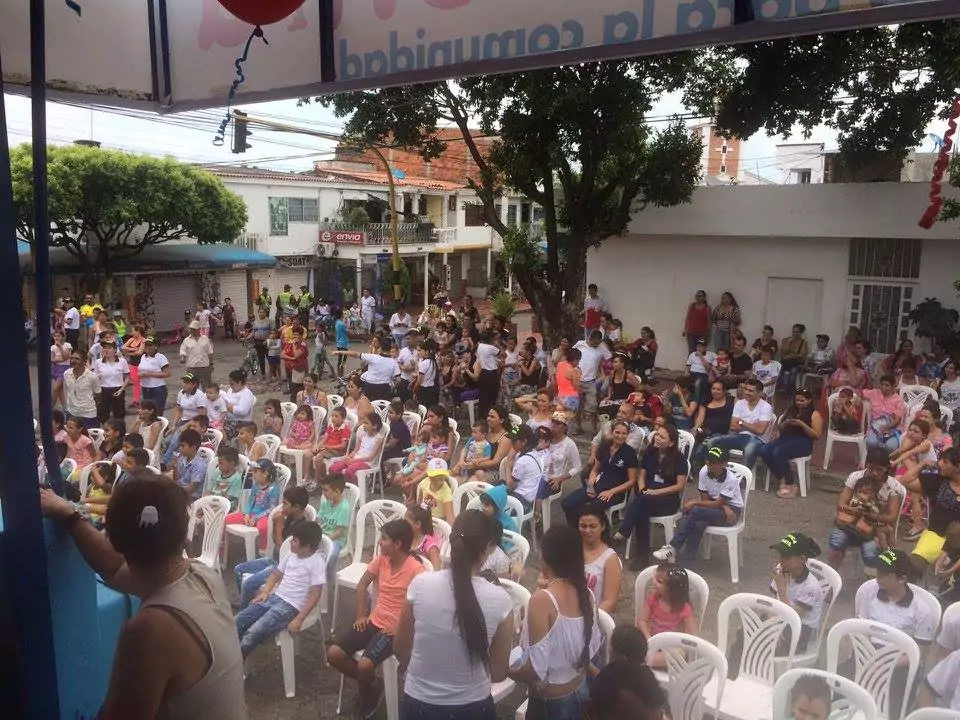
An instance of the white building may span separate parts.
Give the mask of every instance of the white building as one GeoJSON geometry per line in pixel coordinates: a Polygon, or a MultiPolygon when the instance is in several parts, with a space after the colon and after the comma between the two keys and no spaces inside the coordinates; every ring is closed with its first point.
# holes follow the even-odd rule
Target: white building
{"type": "Polygon", "coordinates": [[[687,352],[681,334],[686,310],[697,289],[706,289],[710,304],[718,304],[721,292],[731,291],[742,309],[744,333],[751,343],[765,323],[773,326],[778,339],[788,334],[793,323],[805,323],[809,341],[820,331],[829,335],[834,346],[850,324],[859,327],[878,351],[888,352],[912,331],[905,315],[924,297],[936,297],[949,307],[959,305],[953,283],[960,278],[960,259],[957,224],[938,224],[926,232],[916,223],[928,205],[928,185],[920,183],[865,183],[798,186],[698,187],[690,204],[671,208],[650,208],[634,216],[629,236],[609,239],[588,255],[588,281],[598,283],[613,312],[633,336],[646,324],[655,330],[660,348],[657,365],[682,368],[687,352]]]}
{"type": "Polygon", "coordinates": [[[824,143],[782,143],[776,145],[775,172],[774,177],[779,184],[818,184],[824,182],[824,143]]]}

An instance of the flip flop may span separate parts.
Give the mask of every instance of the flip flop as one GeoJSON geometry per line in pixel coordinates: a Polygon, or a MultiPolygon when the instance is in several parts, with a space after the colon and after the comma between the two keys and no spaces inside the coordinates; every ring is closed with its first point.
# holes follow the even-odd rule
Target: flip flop
{"type": "Polygon", "coordinates": [[[795,499],[797,492],[796,487],[786,486],[780,488],[777,492],[777,497],[781,499],[795,499]]]}

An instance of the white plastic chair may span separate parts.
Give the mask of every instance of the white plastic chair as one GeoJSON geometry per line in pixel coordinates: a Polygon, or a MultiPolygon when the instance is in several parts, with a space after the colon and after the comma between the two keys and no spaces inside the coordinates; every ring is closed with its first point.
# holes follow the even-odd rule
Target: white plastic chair
{"type": "Polygon", "coordinates": [[[334,606],[331,627],[336,628],[340,592],[341,588],[356,589],[367,567],[367,563],[361,562],[366,534],[366,524],[369,519],[373,524],[373,556],[379,554],[380,530],[385,523],[394,520],[402,520],[406,513],[406,506],[402,503],[390,500],[379,499],[370,501],[360,507],[357,513],[355,525],[355,541],[351,563],[337,572],[334,594],[334,606]]]}
{"type": "MultiPolygon", "coordinates": [[[[305,617],[299,635],[293,636],[285,629],[278,634],[277,641],[280,651],[285,694],[287,698],[295,698],[296,684],[295,657],[299,653],[300,639],[303,632],[315,625],[319,625],[321,637],[321,646],[325,645],[326,637],[321,616],[322,608],[325,604],[322,598],[311,612],[305,617]]],[[[332,550],[332,541],[328,536],[323,536],[318,551],[328,559],[332,550]]],[[[279,553],[281,562],[290,552],[290,538],[287,538],[281,546],[279,553]]],[[[326,653],[322,651],[322,663],[326,666],[326,653]]]]}
{"type": "MultiPolygon", "coordinates": [[[[523,515],[523,507],[520,501],[515,497],[508,495],[506,501],[506,513],[513,519],[517,526],[519,532],[522,532],[523,524],[524,521],[531,518],[531,514],[523,515]]],[[[479,494],[467,504],[467,509],[471,509],[482,510],[479,494]]]]}
{"type": "Polygon", "coordinates": [[[425,405],[420,404],[417,411],[421,418],[421,420],[425,419],[426,414],[428,409],[425,405]]]}
{"type": "MultiPolygon", "coordinates": [[[[703,577],[691,570],[686,569],[689,582],[690,602],[696,616],[698,627],[702,627],[705,613],[709,599],[709,585],[703,577]]],[[[635,583],[635,612],[638,617],[644,604],[648,588],[653,579],[657,566],[649,566],[641,571],[637,576],[635,583]]]]}
{"type": "Polygon", "coordinates": [[[345,455],[328,458],[323,459],[327,475],[331,466],[338,461],[354,450],[358,441],[358,435],[362,427],[359,423],[353,422],[348,418],[345,423],[351,430],[345,455]]]}
{"type": "Polygon", "coordinates": [[[917,709],[908,715],[904,720],[960,720],[960,711],[941,708],[935,708],[931,707],[917,709]]]}
{"type": "Polygon", "coordinates": [[[285,401],[280,403],[281,407],[281,415],[283,420],[281,435],[286,438],[298,407],[295,402],[285,401]]]}
{"type": "Polygon", "coordinates": [[[402,417],[410,432],[411,440],[415,442],[417,434],[422,423],[422,421],[418,413],[408,411],[404,411],[402,417]]]}
{"type": "MultiPolygon", "coordinates": [[[[162,447],[165,434],[169,426],[169,420],[165,417],[161,416],[157,418],[160,426],[157,436],[157,439],[152,448],[145,445],[145,448],[152,451],[158,463],[162,455],[162,447]]],[[[155,465],[151,464],[151,466],[159,468],[159,464],[155,465]]]]}
{"type": "Polygon", "coordinates": [[[216,455],[212,449],[204,447],[200,447],[196,453],[202,457],[203,457],[208,469],[208,474],[209,472],[210,464],[216,461],[216,455]]]}
{"type": "MultiPolygon", "coordinates": [[[[116,465],[110,460],[99,460],[89,464],[80,471],[78,478],[78,484],[81,499],[85,499],[89,488],[90,475],[94,467],[99,466],[106,468],[116,465]]],[[[117,473],[121,470],[117,467],[117,473]]]]}
{"type": "MultiPolygon", "coordinates": [[[[275,549],[273,536],[272,532],[268,532],[267,537],[267,542],[263,557],[272,557],[275,549]]],[[[317,511],[312,505],[308,504],[304,511],[304,516],[307,521],[312,522],[316,522],[317,518],[317,511]]],[[[269,516],[268,527],[272,529],[274,517],[278,514],[282,512],[282,505],[279,505],[270,511],[269,516]]],[[[283,554],[283,547],[281,547],[281,557],[283,554]]],[[[235,526],[226,526],[229,528],[235,526]]]]}
{"type": "Polygon", "coordinates": [[[453,494],[453,507],[455,517],[459,515],[466,506],[475,499],[479,502],[479,496],[487,490],[493,487],[490,483],[479,481],[466,481],[458,485],[453,494]]]}
{"type": "Polygon", "coordinates": [[[522,417],[518,414],[514,413],[509,413],[508,418],[511,426],[516,427],[522,425],[523,423],[522,417]]]}
{"type": "Polygon", "coordinates": [[[715,709],[712,715],[716,719],[725,687],[728,665],[726,657],[717,647],[699,637],[677,632],[662,632],[651,637],[648,642],[648,657],[658,652],[663,653],[667,666],[666,674],[669,680],[665,683],[668,693],[668,700],[673,720],[702,720],[705,713],[705,689],[712,681],[713,685],[712,705],[715,709]]]}
{"type": "Polygon", "coordinates": [[[718,647],[726,655],[731,652],[731,615],[738,614],[742,631],[742,647],[737,678],[727,681],[721,697],[720,707],[716,709],[717,681],[711,680],[704,689],[705,706],[713,711],[719,710],[719,717],[743,720],[769,717],[775,677],[775,655],[781,638],[788,632],[787,664],[791,663],[795,652],[801,627],[801,620],[798,613],[788,605],[768,596],[750,593],[729,595],[721,604],[718,611],[718,647]]]}
{"type": "MultiPolygon", "coordinates": [[[[523,628],[531,595],[530,591],[518,583],[508,580],[500,580],[500,585],[510,596],[513,602],[514,624],[514,635],[515,644],[519,644],[519,638],[523,628]]],[[[496,704],[510,695],[516,687],[516,682],[508,678],[500,682],[493,684],[491,688],[491,694],[496,704]]]]}
{"type": "Polygon", "coordinates": [[[347,556],[353,557],[354,549],[353,544],[355,539],[353,531],[359,505],[360,491],[358,486],[352,483],[346,482],[343,495],[350,505],[350,517],[348,526],[345,532],[344,540],[341,544],[340,558],[347,556]]]}
{"type": "Polygon", "coordinates": [[[432,521],[434,531],[433,536],[438,543],[442,568],[444,563],[449,561],[450,555],[450,538],[452,531],[451,525],[444,520],[437,518],[433,518],[432,521]]]}
{"type": "MultiPolygon", "coordinates": [[[[550,530],[552,526],[552,508],[554,503],[558,502],[562,499],[563,491],[562,485],[559,490],[541,501],[541,514],[543,531],[544,533],[550,530]]],[[[575,485],[581,481],[582,474],[590,471],[586,468],[581,468],[579,472],[572,473],[570,477],[564,484],[569,483],[575,485]]],[[[628,553],[627,558],[630,558],[628,553]]]]}
{"type": "Polygon", "coordinates": [[[867,720],[877,717],[877,708],[873,697],[863,688],[846,678],[823,670],[802,668],[789,670],[778,678],[773,688],[773,719],[786,718],[790,716],[790,695],[795,684],[803,677],[814,676],[826,682],[833,695],[829,716],[830,720],[867,720]]]}
{"type": "MultiPolygon", "coordinates": [[[[806,650],[802,653],[795,654],[791,666],[799,668],[815,667],[819,664],[819,658],[824,630],[828,625],[829,618],[835,603],[842,589],[842,579],[838,572],[827,564],[821,561],[813,559],[807,559],[807,568],[817,579],[820,586],[824,593],[824,602],[820,619],[820,623],[815,636],[808,639],[806,650]]],[[[778,670],[784,670],[788,669],[781,658],[777,658],[778,670]]]]}
{"type": "Polygon", "coordinates": [[[267,451],[264,457],[276,463],[278,462],[278,452],[282,443],[281,438],[275,435],[267,433],[256,436],[255,442],[261,442],[266,446],[267,451]]]}
{"type": "Polygon", "coordinates": [[[836,623],[827,634],[827,670],[836,674],[839,662],[839,648],[843,640],[849,640],[852,646],[855,665],[853,681],[870,693],[877,705],[877,717],[883,720],[897,720],[904,715],[911,699],[911,689],[920,664],[921,655],[918,644],[905,633],[889,625],[859,618],[851,618],[836,623]],[[900,708],[889,708],[889,689],[894,672],[904,655],[907,659],[906,691],[900,708]]]}
{"type": "Polygon", "coordinates": [[[379,484],[381,500],[383,499],[385,491],[383,479],[382,466],[382,458],[385,448],[386,440],[389,434],[389,426],[384,425],[380,433],[381,440],[379,449],[375,457],[369,462],[370,468],[366,470],[361,470],[357,471],[356,476],[357,484],[360,489],[361,495],[360,501],[363,505],[367,501],[368,486],[370,492],[374,492],[379,484]]]}
{"type": "Polygon", "coordinates": [[[921,385],[910,385],[908,386],[901,386],[898,391],[905,404],[909,406],[916,404],[921,405],[929,399],[939,400],[939,396],[937,392],[930,387],[921,385]]]}
{"type": "Polygon", "coordinates": [[[217,452],[223,440],[224,435],[220,430],[213,428],[208,428],[204,434],[204,440],[211,442],[214,453],[217,452]]]}
{"type": "Polygon", "coordinates": [[[344,403],[344,399],[343,396],[337,394],[329,393],[327,396],[327,407],[328,413],[337,407],[342,407],[344,403]]]}
{"type": "Polygon", "coordinates": [[[105,439],[105,431],[101,428],[90,428],[87,432],[93,443],[95,448],[100,449],[105,439]]]}
{"type": "MultiPolygon", "coordinates": [[[[806,457],[794,458],[789,461],[795,465],[798,481],[800,497],[807,497],[807,490],[810,480],[809,468],[812,461],[812,456],[804,456],[806,457]]],[[[766,470],[765,487],[765,491],[769,491],[771,478],[771,472],[768,466],[766,470]]]]}
{"type": "MultiPolygon", "coordinates": [[[[292,470],[296,485],[300,485],[303,473],[303,460],[308,451],[305,449],[292,449],[281,443],[278,449],[277,455],[281,462],[286,457],[292,458],[292,470]]],[[[313,407],[314,417],[313,421],[316,428],[321,428],[326,418],[326,410],[319,406],[313,407]]]]}
{"type": "Polygon", "coordinates": [[[503,539],[510,544],[511,549],[507,554],[510,559],[512,572],[511,579],[518,583],[521,580],[525,566],[530,554],[530,544],[527,539],[518,533],[504,529],[503,534],[503,539]]]}
{"type": "Polygon", "coordinates": [[[201,553],[197,560],[212,569],[217,571],[221,570],[220,549],[224,533],[225,519],[230,509],[229,500],[218,496],[206,496],[194,501],[190,507],[190,511],[187,533],[187,542],[191,542],[198,523],[202,524],[203,534],[201,553]]]}
{"type": "MultiPolygon", "coordinates": [[[[939,411],[940,415],[939,419],[942,424],[942,430],[948,433],[953,424],[953,411],[947,405],[939,404],[939,411]]],[[[905,426],[908,426],[916,417],[923,405],[924,404],[917,404],[909,405],[905,421],[905,426]]]]}
{"type": "Polygon", "coordinates": [[[387,422],[387,412],[391,401],[383,400],[371,400],[371,405],[385,423],[387,422]]]}
{"type": "Polygon", "coordinates": [[[869,405],[868,401],[863,401],[861,423],[859,432],[855,434],[842,434],[833,430],[831,420],[834,406],[839,399],[839,392],[835,392],[828,397],[828,416],[825,420],[827,427],[826,443],[823,464],[823,470],[828,469],[832,454],[834,443],[853,443],[857,445],[859,452],[859,461],[861,465],[866,462],[866,430],[869,420],[869,405]]]}
{"type": "Polygon", "coordinates": [[[726,539],[727,543],[732,583],[739,583],[739,568],[743,561],[743,546],[740,542],[740,537],[745,527],[749,494],[754,489],[754,481],[752,471],[743,465],[733,462],[727,464],[727,469],[740,477],[743,488],[742,492],[743,506],[738,522],[732,526],[711,526],[705,529],[703,540],[703,557],[709,561],[712,548],[711,543],[713,537],[720,537],[726,539]]]}
{"type": "MultiPolygon", "coordinates": [[[[237,469],[242,478],[246,478],[249,468],[250,462],[247,456],[240,454],[238,460],[237,469]]],[[[205,479],[205,488],[209,483],[213,472],[217,467],[218,460],[216,456],[208,458],[205,479]]],[[[242,506],[246,497],[250,492],[249,488],[241,492],[239,505],[242,506]]],[[[205,450],[203,447],[201,450],[205,450]]]]}
{"type": "Polygon", "coordinates": [[[692,459],[692,454],[696,441],[694,435],[690,432],[686,430],[678,430],[678,441],[677,446],[680,453],[684,455],[689,467],[692,459]]]}

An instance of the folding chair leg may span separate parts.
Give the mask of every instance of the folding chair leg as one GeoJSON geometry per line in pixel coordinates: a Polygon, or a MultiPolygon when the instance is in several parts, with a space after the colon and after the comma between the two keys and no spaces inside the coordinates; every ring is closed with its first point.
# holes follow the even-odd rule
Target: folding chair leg
{"type": "Polygon", "coordinates": [[[256,543],[260,535],[255,536],[251,535],[244,536],[246,557],[248,562],[252,561],[256,559],[256,543]]]}
{"type": "Polygon", "coordinates": [[[295,663],[295,640],[288,632],[282,631],[279,636],[282,670],[285,694],[287,698],[291,698],[295,697],[296,682],[295,663]]]}
{"type": "Polygon", "coordinates": [[[730,562],[731,578],[731,583],[738,583],[739,579],[740,553],[740,546],[737,533],[727,536],[729,561],[730,562]]]}
{"type": "Polygon", "coordinates": [[[342,704],[344,685],[344,676],[341,674],[336,712],[336,715],[339,716],[342,714],[342,704]]]}
{"type": "Polygon", "coordinates": [[[333,608],[331,622],[331,632],[336,633],[339,601],[339,591],[340,589],[338,584],[334,582],[335,586],[333,596],[333,608]]]}

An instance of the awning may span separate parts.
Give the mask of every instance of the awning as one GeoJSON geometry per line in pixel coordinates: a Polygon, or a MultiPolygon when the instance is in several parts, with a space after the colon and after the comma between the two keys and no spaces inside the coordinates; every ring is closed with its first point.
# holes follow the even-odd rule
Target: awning
{"type": "Polygon", "coordinates": [[[477,243],[473,244],[467,244],[451,246],[436,247],[431,251],[441,254],[448,254],[461,251],[484,250],[489,250],[493,248],[490,243],[477,243]]]}
{"type": "MultiPolygon", "coordinates": [[[[232,270],[265,269],[276,267],[277,261],[274,256],[239,246],[221,244],[166,243],[150,246],[134,258],[118,261],[113,272],[120,275],[173,273],[178,272],[197,272],[211,270],[232,270]]],[[[83,266],[63,248],[51,248],[51,270],[58,274],[77,274],[85,272],[83,266]]],[[[18,248],[21,270],[26,274],[33,274],[29,244],[18,240],[18,248]]]]}

